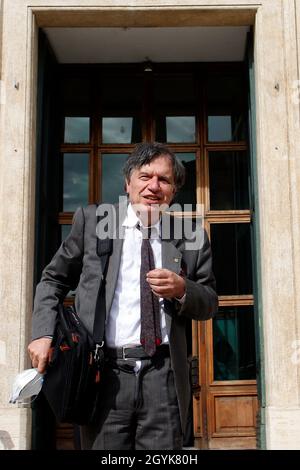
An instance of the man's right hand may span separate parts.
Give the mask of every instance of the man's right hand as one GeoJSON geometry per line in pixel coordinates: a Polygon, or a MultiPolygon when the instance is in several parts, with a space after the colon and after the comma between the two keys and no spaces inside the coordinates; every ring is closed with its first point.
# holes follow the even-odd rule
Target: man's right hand
{"type": "Polygon", "coordinates": [[[48,364],[49,358],[49,353],[52,341],[52,338],[45,337],[41,337],[31,342],[28,346],[28,350],[33,367],[38,369],[38,372],[43,373],[45,372],[48,364]]]}

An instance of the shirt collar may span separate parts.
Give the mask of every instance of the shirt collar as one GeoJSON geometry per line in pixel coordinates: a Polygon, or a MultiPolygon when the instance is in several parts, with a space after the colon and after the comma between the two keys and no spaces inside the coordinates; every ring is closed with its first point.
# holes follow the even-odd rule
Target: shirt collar
{"type": "MultiPolygon", "coordinates": [[[[129,203],[128,206],[127,210],[127,214],[122,224],[125,227],[129,228],[133,228],[140,224],[143,226],[140,220],[137,216],[133,208],[131,203],[129,203]]],[[[160,234],[160,220],[158,220],[158,222],[152,225],[151,228],[151,233],[155,233],[160,234]]]]}

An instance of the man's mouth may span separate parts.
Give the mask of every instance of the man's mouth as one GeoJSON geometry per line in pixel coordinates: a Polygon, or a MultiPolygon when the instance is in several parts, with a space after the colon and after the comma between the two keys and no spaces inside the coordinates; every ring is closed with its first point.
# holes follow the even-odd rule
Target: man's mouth
{"type": "Polygon", "coordinates": [[[147,202],[151,204],[156,204],[154,203],[159,204],[161,202],[160,198],[153,196],[147,195],[149,196],[143,196],[143,198],[147,200],[147,202]]]}

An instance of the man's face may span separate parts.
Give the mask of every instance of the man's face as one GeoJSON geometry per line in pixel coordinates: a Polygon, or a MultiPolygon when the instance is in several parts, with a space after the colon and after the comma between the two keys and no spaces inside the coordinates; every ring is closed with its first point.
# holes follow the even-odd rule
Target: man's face
{"type": "Polygon", "coordinates": [[[141,168],[133,170],[129,181],[126,182],[126,192],[128,193],[130,202],[134,205],[138,205],[149,213],[157,211],[157,207],[163,205],[169,205],[173,198],[175,193],[174,177],[172,163],[167,155],[161,155],[150,162],[150,164],[143,165],[141,168]]]}

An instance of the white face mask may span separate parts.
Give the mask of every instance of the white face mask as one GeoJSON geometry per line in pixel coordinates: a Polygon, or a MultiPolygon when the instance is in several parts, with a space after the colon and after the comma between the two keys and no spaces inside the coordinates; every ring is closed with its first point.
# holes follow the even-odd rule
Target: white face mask
{"type": "Polygon", "coordinates": [[[37,395],[40,391],[42,387],[43,379],[43,374],[38,373],[37,369],[32,368],[23,371],[16,376],[12,388],[12,393],[9,402],[12,403],[16,403],[17,401],[21,401],[32,396],[37,395]]]}

